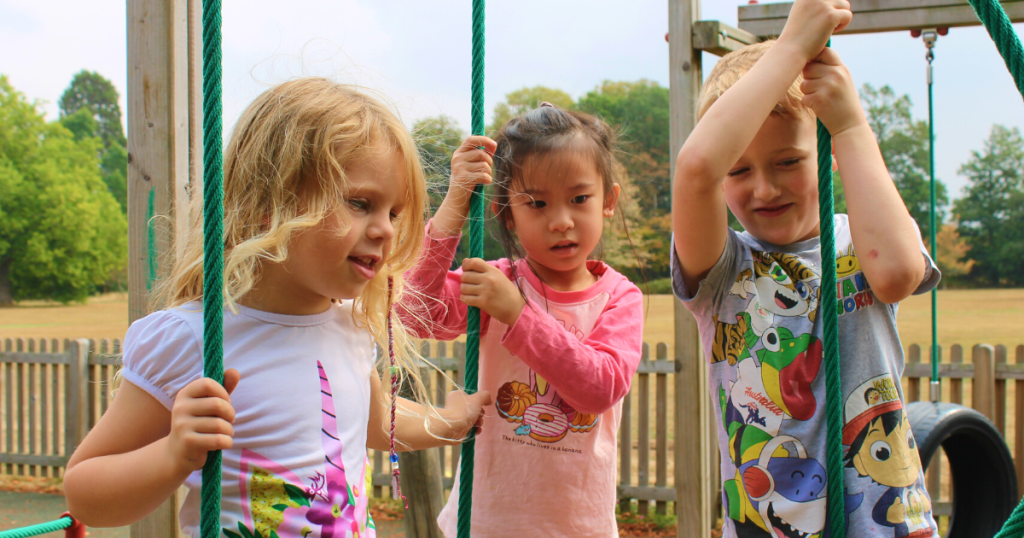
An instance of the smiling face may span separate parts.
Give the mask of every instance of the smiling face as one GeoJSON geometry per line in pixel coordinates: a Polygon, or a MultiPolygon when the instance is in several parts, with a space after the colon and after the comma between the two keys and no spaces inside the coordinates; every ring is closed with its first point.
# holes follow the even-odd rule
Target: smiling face
{"type": "Polygon", "coordinates": [[[342,206],[330,213],[317,225],[296,233],[288,243],[288,258],[281,264],[265,264],[260,280],[254,291],[261,299],[259,308],[285,314],[311,314],[326,311],[332,299],[353,299],[359,296],[367,284],[386,263],[395,235],[394,221],[404,208],[408,183],[405,173],[405,162],[400,152],[379,150],[347,166],[348,191],[342,206]]]}
{"type": "Polygon", "coordinates": [[[771,113],[745,152],[728,173],[722,185],[728,206],[747,231],[762,241],[778,245],[786,245],[814,237],[818,234],[819,212],[818,208],[816,130],[814,121],[806,114],[784,115],[771,113]]]}
{"type": "Polygon", "coordinates": [[[586,261],[601,239],[605,218],[613,216],[619,190],[618,184],[613,186],[613,192],[607,194],[603,186],[604,180],[591,160],[581,154],[566,154],[542,155],[530,158],[523,167],[522,178],[511,186],[509,199],[510,223],[532,267],[546,283],[557,289],[567,290],[578,289],[591,285],[594,281],[586,267],[586,261]]]}
{"type": "Polygon", "coordinates": [[[901,409],[891,412],[900,416],[887,420],[895,423],[890,430],[881,416],[870,423],[862,443],[852,461],[853,465],[861,476],[869,476],[876,482],[887,487],[908,487],[917,481],[921,467],[916,441],[910,429],[910,422],[901,409]]]}

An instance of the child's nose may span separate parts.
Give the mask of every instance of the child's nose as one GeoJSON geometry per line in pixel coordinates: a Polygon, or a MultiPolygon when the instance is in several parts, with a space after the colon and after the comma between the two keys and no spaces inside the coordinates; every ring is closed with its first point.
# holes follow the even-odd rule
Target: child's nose
{"type": "Polygon", "coordinates": [[[389,215],[373,219],[367,229],[367,236],[372,239],[377,240],[389,241],[394,238],[395,234],[394,225],[389,215]]]}
{"type": "Polygon", "coordinates": [[[549,214],[550,222],[549,224],[551,231],[558,232],[563,232],[573,228],[573,221],[570,213],[567,209],[561,208],[552,208],[549,214]]]}
{"type": "Polygon", "coordinates": [[[760,173],[755,177],[754,194],[755,197],[761,200],[772,200],[782,192],[774,180],[769,174],[760,173]]]}

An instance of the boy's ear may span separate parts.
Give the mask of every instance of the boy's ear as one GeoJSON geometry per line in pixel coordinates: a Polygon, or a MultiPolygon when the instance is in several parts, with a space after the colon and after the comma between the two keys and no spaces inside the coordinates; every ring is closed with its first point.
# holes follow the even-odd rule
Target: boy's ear
{"type": "Polygon", "coordinates": [[[612,192],[606,196],[603,212],[603,216],[607,218],[613,217],[615,208],[620,195],[621,189],[620,185],[617,183],[613,183],[612,192]]]}

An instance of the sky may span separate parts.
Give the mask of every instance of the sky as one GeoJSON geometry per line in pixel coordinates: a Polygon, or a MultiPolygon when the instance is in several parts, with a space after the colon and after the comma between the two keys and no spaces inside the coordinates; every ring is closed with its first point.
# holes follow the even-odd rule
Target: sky
{"type": "MultiPolygon", "coordinates": [[[[228,132],[245,106],[267,87],[301,75],[322,75],[374,89],[393,101],[408,126],[421,117],[449,114],[468,132],[470,121],[470,79],[471,1],[433,0],[424,3],[405,0],[293,0],[287,3],[268,0],[223,0],[224,126],[228,132]]],[[[487,4],[485,109],[488,115],[507,93],[525,87],[543,85],[564,90],[577,99],[606,80],[652,80],[668,87],[667,0],[518,0],[487,4]]],[[[94,70],[112,80],[123,98],[127,88],[125,2],[120,0],[71,1],[0,0],[0,70],[15,88],[39,104],[50,120],[58,117],[57,101],[78,70],[94,70]]],[[[937,176],[956,198],[967,181],[956,173],[974,150],[980,150],[994,123],[1024,128],[1024,104],[992,42],[981,27],[954,28],[937,43],[934,81],[937,176]]],[[[890,85],[898,95],[910,94],[915,118],[927,119],[924,45],[906,32],[837,37],[832,43],[850,69],[856,84],[890,85]]],[[[703,0],[701,18],[737,26],[737,0],[703,0]]],[[[704,53],[704,74],[709,73],[717,58],[704,53]]]]}

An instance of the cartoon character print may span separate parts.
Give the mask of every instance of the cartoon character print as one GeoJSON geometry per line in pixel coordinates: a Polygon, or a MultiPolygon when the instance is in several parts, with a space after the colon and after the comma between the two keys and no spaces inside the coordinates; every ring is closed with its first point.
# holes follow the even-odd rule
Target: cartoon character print
{"type": "Polygon", "coordinates": [[[500,414],[509,422],[519,424],[515,431],[516,435],[526,435],[540,442],[553,443],[560,441],[569,433],[587,433],[597,425],[600,419],[598,415],[579,412],[561,398],[547,380],[530,370],[530,384],[525,384],[518,381],[507,382],[500,387],[497,394],[495,405],[500,414]]]}
{"type": "Polygon", "coordinates": [[[363,472],[355,475],[364,479],[361,485],[348,483],[342,459],[342,446],[337,430],[336,414],[330,384],[321,363],[317,361],[321,393],[321,443],[325,456],[324,473],[318,472],[305,482],[290,470],[248,449],[242,449],[240,481],[245,521],[238,522],[237,533],[234,529],[222,528],[226,538],[282,538],[318,536],[322,538],[371,538],[376,536],[374,523],[368,512],[368,493],[371,475],[366,461],[363,472]]]}
{"type": "Polygon", "coordinates": [[[790,254],[773,252],[751,251],[753,264],[753,287],[756,293],[756,300],[760,303],[759,307],[772,314],[787,317],[803,316],[813,321],[818,299],[820,276],[807,266],[797,257],[790,254]]]}
{"type": "Polygon", "coordinates": [[[851,243],[846,252],[836,257],[836,273],[837,279],[845,278],[861,271],[858,258],[851,243]]]}
{"type": "Polygon", "coordinates": [[[851,393],[845,404],[845,422],[843,432],[843,443],[849,447],[845,459],[847,467],[856,469],[858,475],[888,488],[872,509],[872,519],[878,524],[893,528],[895,538],[932,536],[932,526],[928,514],[932,508],[927,492],[920,489],[918,483],[922,466],[914,437],[894,380],[888,373],[867,380],[851,393]]]}
{"type": "Polygon", "coordinates": [[[826,499],[825,495],[826,475],[824,467],[817,461],[807,456],[804,446],[796,438],[783,435],[756,443],[737,464],[737,470],[734,478],[725,482],[723,492],[727,515],[733,520],[738,535],[778,538],[818,538],[824,527],[826,499]]]}

